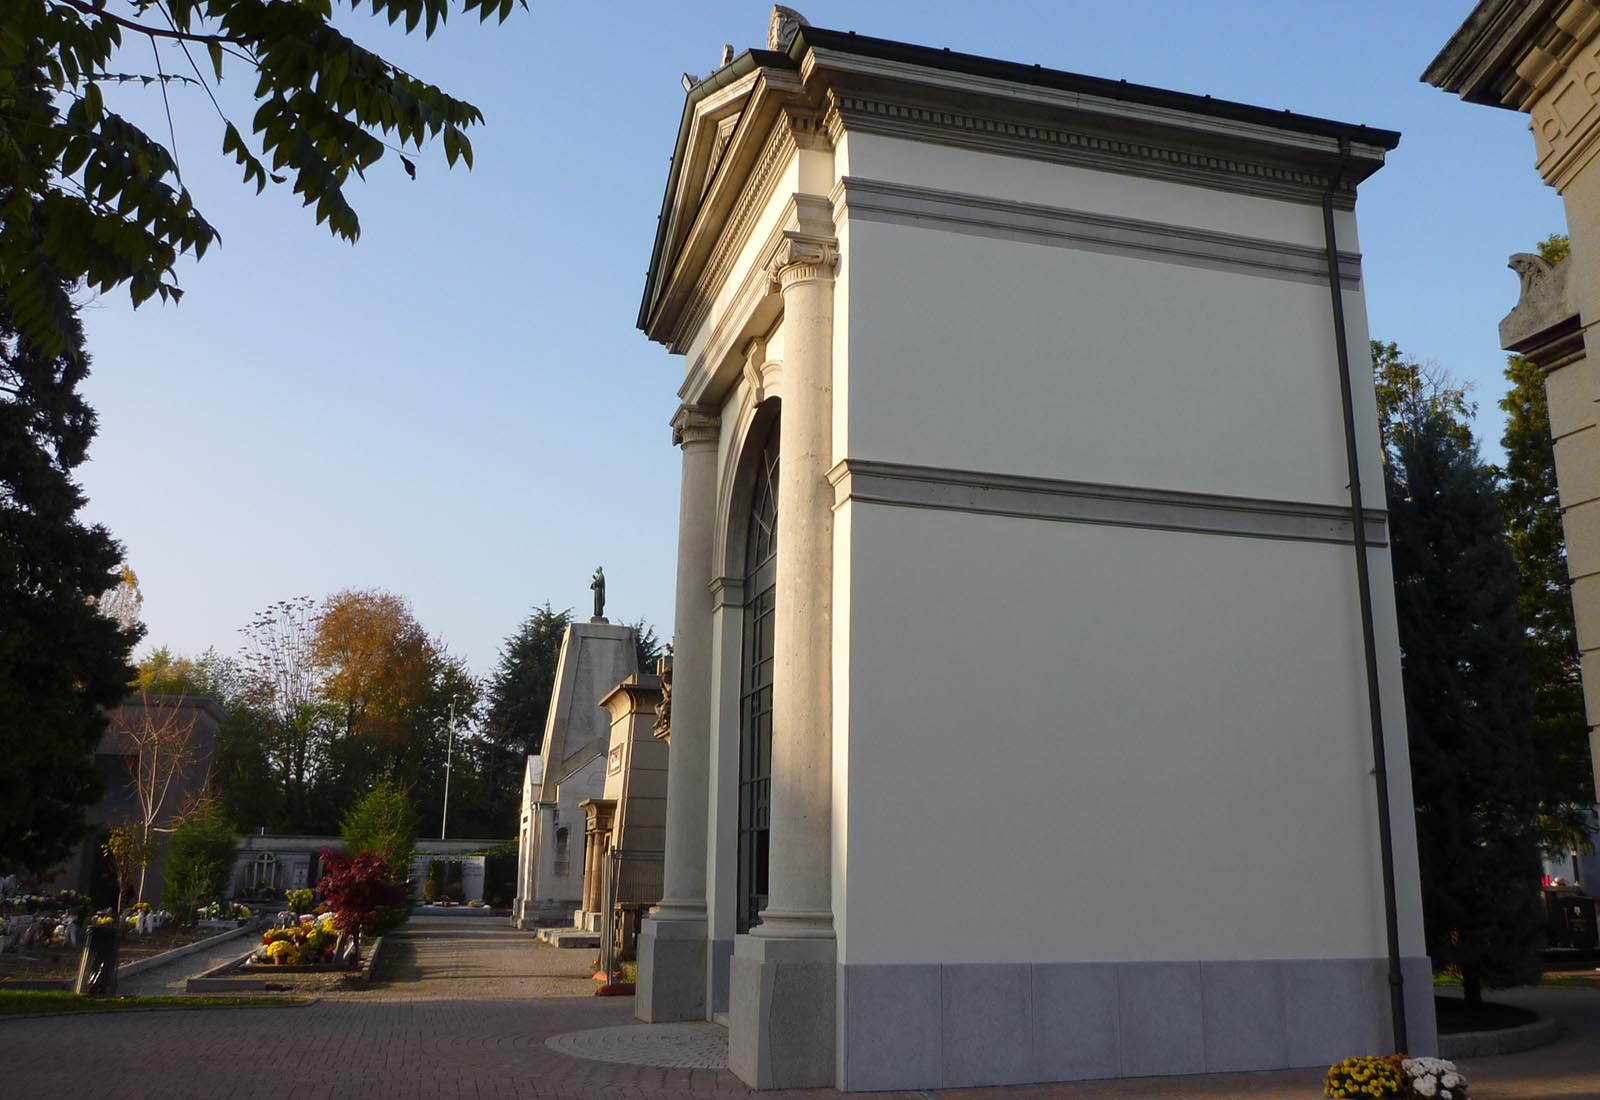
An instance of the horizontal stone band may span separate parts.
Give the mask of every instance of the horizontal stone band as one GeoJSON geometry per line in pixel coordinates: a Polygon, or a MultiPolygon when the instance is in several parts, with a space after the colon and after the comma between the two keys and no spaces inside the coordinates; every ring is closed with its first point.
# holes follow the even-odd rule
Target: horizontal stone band
{"type": "MultiPolygon", "coordinates": [[[[1327,254],[1319,248],[1169,224],[846,176],[837,186],[833,199],[852,219],[907,225],[936,225],[949,231],[1146,259],[1238,273],[1317,284],[1327,283],[1327,254]]],[[[1360,290],[1361,264],[1359,253],[1339,252],[1340,278],[1344,289],[1360,290]]]]}
{"type": "MultiPolygon", "coordinates": [[[[1153,489],[846,459],[830,470],[829,478],[835,489],[835,509],[849,501],[883,505],[940,509],[1054,521],[1207,533],[1243,537],[1342,544],[1354,542],[1348,507],[1153,489]]],[[[1373,546],[1387,545],[1386,512],[1370,508],[1366,512],[1366,541],[1373,546]]]]}

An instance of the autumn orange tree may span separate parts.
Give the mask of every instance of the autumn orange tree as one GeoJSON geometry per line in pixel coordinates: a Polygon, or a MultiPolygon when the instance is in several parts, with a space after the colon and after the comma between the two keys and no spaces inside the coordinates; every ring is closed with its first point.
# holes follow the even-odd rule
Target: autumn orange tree
{"type": "MultiPolygon", "coordinates": [[[[378,589],[346,589],[323,603],[313,649],[323,676],[321,691],[331,713],[337,715],[336,731],[329,744],[319,794],[325,815],[338,815],[380,779],[391,779],[410,790],[417,809],[430,816],[441,803],[451,713],[461,728],[467,727],[478,703],[479,686],[462,661],[448,653],[444,643],[426,632],[403,597],[378,589]]],[[[476,736],[457,741],[454,762],[456,810],[470,820],[479,765],[476,736]]]]}

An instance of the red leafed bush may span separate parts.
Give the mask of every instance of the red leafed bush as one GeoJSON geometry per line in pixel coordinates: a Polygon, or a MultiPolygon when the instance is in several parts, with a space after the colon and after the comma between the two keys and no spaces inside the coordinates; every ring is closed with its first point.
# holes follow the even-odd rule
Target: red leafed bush
{"type": "Polygon", "coordinates": [[[335,914],[334,925],[345,934],[357,934],[376,925],[384,915],[384,910],[405,902],[405,890],[392,878],[386,854],[369,851],[350,856],[324,849],[321,859],[326,872],[319,881],[318,889],[335,914]]]}

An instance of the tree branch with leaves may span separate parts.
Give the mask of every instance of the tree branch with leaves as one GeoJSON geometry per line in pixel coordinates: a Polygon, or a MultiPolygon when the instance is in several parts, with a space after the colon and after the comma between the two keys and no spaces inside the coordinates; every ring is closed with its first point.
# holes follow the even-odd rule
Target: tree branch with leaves
{"type": "MultiPolygon", "coordinates": [[[[9,0],[0,34],[0,298],[24,336],[48,356],[73,353],[71,288],[83,282],[102,293],[126,284],[135,306],[155,296],[173,301],[182,295],[174,270],[179,255],[203,256],[220,235],[196,208],[175,157],[176,133],[163,144],[108,107],[103,88],[134,78],[168,84],[192,80],[206,91],[223,123],[222,148],[260,193],[269,183],[288,185],[334,234],[352,242],[359,236],[360,221],[344,192],[352,174],[360,178],[392,148],[409,176],[417,169],[404,150],[439,142],[447,163],[473,163],[467,129],[484,121],[481,111],[358,44],[333,26],[334,0],[118,0],[115,11],[111,0],[9,0]],[[253,76],[256,107],[247,136],[222,109],[211,89],[231,66],[243,66],[253,76]],[[194,77],[166,72],[157,46],[175,43],[194,77]],[[142,73],[146,46],[154,60],[154,75],[142,73]],[[190,47],[206,52],[204,68],[190,47]]],[[[363,9],[429,37],[446,21],[455,0],[343,0],[354,12],[363,9]]],[[[504,21],[522,0],[460,0],[459,10],[504,21]]]]}

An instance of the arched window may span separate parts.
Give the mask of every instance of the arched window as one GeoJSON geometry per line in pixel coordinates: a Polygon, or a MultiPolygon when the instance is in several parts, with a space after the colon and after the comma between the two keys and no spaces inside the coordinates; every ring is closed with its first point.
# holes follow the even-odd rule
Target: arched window
{"type": "Polygon", "coordinates": [[[276,888],[277,884],[278,869],[277,860],[274,854],[270,852],[263,852],[253,863],[253,885],[257,887],[265,887],[276,888]]]}
{"type": "Polygon", "coordinates": [[[563,826],[557,829],[555,835],[554,874],[564,876],[570,874],[569,841],[569,831],[567,827],[563,826]]]}
{"type": "Polygon", "coordinates": [[[739,801],[739,890],[738,931],[745,932],[756,923],[767,900],[770,804],[772,765],[772,696],[778,495],[779,429],[775,420],[769,427],[756,463],[746,537],[744,592],[747,598],[744,612],[739,801]]]}

